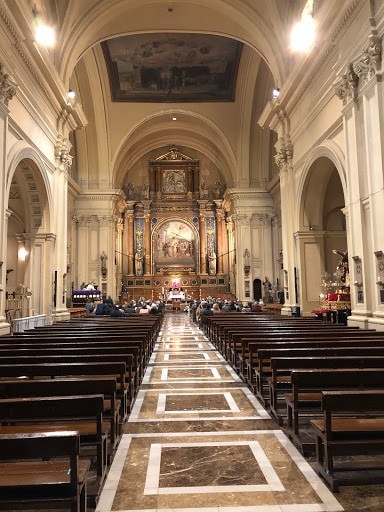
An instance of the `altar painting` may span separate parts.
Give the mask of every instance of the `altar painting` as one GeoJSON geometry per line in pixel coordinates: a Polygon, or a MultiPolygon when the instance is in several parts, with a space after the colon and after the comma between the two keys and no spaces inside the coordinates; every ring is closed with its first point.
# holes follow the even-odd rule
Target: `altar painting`
{"type": "Polygon", "coordinates": [[[194,233],[192,229],[187,223],[180,221],[168,221],[160,226],[155,234],[154,245],[154,258],[157,266],[161,265],[166,266],[188,266],[195,265],[196,261],[196,241],[194,233]]]}

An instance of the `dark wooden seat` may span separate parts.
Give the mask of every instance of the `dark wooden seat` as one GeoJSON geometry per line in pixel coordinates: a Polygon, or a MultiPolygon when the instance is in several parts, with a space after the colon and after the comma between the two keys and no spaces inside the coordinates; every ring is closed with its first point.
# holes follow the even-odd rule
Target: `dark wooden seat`
{"type": "Polygon", "coordinates": [[[16,434],[0,434],[0,510],[27,509],[51,509],[68,508],[73,512],[87,512],[87,477],[90,466],[90,460],[79,458],[80,448],[79,433],[74,431],[26,433],[16,434]]]}
{"type": "Polygon", "coordinates": [[[358,358],[351,362],[350,368],[315,368],[311,370],[296,369],[291,372],[291,392],[284,394],[287,410],[287,423],[285,431],[294,444],[305,454],[315,450],[315,444],[308,431],[308,421],[321,412],[321,394],[323,390],[368,389],[384,389],[384,366],[382,362],[382,368],[359,368],[359,364],[365,365],[358,362],[358,358]],[[301,435],[305,431],[306,436],[301,435]]]}
{"type": "Polygon", "coordinates": [[[101,484],[106,476],[107,465],[108,439],[110,432],[110,423],[103,420],[104,400],[103,395],[94,395],[76,396],[14,398],[6,399],[0,399],[0,433],[4,434],[21,433],[25,432],[34,433],[44,432],[48,429],[53,431],[74,430],[79,432],[81,447],[89,446],[95,447],[97,456],[97,473],[101,484]]]}
{"type": "Polygon", "coordinates": [[[291,391],[291,374],[294,369],[310,369],[359,368],[384,368],[384,346],[335,347],[297,349],[277,349],[274,353],[269,362],[269,366],[271,375],[267,379],[267,385],[270,391],[266,391],[271,414],[282,425],[283,418],[286,414],[286,410],[284,398],[284,393],[291,391]]]}
{"type": "Polygon", "coordinates": [[[323,391],[322,396],[322,404],[323,418],[310,420],[316,442],[316,470],[329,485],[332,491],[337,491],[339,486],[352,481],[350,475],[354,473],[353,483],[360,484],[383,482],[383,476],[384,464],[382,456],[384,452],[384,390],[366,390],[323,391]],[[368,455],[373,458],[370,462],[367,457],[368,455]],[[341,455],[343,459],[335,459],[341,455]],[[357,459],[363,454],[362,460],[357,459]],[[374,473],[379,470],[378,474],[374,473]]]}
{"type": "Polygon", "coordinates": [[[121,435],[121,429],[122,419],[120,413],[120,400],[117,399],[117,382],[115,377],[106,377],[100,376],[96,378],[89,379],[85,378],[68,378],[45,380],[38,379],[30,380],[0,380],[0,399],[11,398],[21,398],[62,396],[81,395],[103,395],[104,399],[104,417],[110,418],[111,426],[111,443],[114,453],[121,435]]]}

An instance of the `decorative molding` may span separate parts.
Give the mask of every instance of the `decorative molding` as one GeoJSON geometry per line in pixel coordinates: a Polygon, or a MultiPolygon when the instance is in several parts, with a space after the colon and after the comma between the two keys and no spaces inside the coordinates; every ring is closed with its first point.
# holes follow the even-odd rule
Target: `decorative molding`
{"type": "Polygon", "coordinates": [[[24,50],[22,47],[21,41],[14,26],[2,7],[0,7],[0,16],[12,37],[13,41],[13,45],[15,49],[21,58],[24,64],[28,70],[31,75],[35,80],[41,90],[50,101],[50,96],[47,90],[44,85],[41,81],[36,71],[35,71],[24,50]]]}
{"type": "Polygon", "coordinates": [[[7,107],[11,99],[16,95],[17,87],[16,82],[12,81],[8,74],[4,73],[2,63],[0,63],[0,98],[7,107]]]}
{"type": "Polygon", "coordinates": [[[57,163],[60,168],[66,172],[69,172],[70,168],[72,164],[73,157],[69,153],[72,146],[68,139],[64,138],[61,134],[59,134],[56,141],[55,146],[55,156],[57,163]]]}
{"type": "Polygon", "coordinates": [[[362,86],[366,84],[372,77],[374,77],[381,67],[382,51],[382,45],[381,38],[377,34],[373,33],[369,36],[369,46],[364,51],[362,56],[359,61],[353,64],[353,69],[359,79],[359,84],[362,86]]]}
{"type": "Polygon", "coordinates": [[[341,78],[335,85],[335,93],[343,103],[345,105],[351,100],[357,98],[357,95],[359,79],[358,75],[355,73],[353,65],[349,64],[345,74],[343,74],[341,78]]]}

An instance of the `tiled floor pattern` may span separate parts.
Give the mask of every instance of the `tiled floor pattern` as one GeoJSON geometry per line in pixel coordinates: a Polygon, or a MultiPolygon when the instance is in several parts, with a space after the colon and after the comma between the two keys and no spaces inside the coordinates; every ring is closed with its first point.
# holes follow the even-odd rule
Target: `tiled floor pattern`
{"type": "Polygon", "coordinates": [[[345,510],[273,421],[238,377],[184,313],[167,315],[142,385],[97,507],[96,512],[315,512],[325,511],[332,512],[345,510]]]}

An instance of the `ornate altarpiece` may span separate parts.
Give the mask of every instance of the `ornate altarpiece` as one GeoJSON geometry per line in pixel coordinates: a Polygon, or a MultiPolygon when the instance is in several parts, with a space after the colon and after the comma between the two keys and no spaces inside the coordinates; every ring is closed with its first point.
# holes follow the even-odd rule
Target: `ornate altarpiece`
{"type": "Polygon", "coordinates": [[[149,162],[149,186],[144,188],[140,201],[127,201],[127,216],[134,220],[128,230],[128,247],[132,253],[128,255],[131,263],[125,276],[128,293],[133,286],[133,296],[140,286],[151,286],[152,294],[156,297],[176,281],[185,289],[194,290],[193,294],[202,286],[222,286],[221,295],[224,295],[226,280],[224,276],[222,259],[217,259],[217,254],[224,254],[222,235],[218,240],[218,231],[222,232],[221,199],[209,200],[200,181],[200,162],[180,152],[173,146],[168,152],[149,162]]]}

